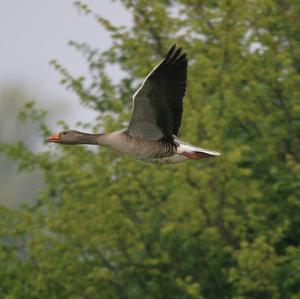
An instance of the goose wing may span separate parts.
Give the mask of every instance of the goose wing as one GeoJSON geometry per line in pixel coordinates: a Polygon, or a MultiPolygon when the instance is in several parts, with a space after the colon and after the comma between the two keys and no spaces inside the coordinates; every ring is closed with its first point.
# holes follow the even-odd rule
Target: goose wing
{"type": "Polygon", "coordinates": [[[128,131],[131,136],[136,136],[156,140],[163,139],[169,142],[174,142],[173,135],[177,135],[180,127],[183,108],[183,98],[185,94],[187,73],[187,58],[185,53],[182,53],[182,49],[173,45],[169,50],[167,54],[164,58],[148,75],[133,97],[133,113],[128,127],[128,131]]]}

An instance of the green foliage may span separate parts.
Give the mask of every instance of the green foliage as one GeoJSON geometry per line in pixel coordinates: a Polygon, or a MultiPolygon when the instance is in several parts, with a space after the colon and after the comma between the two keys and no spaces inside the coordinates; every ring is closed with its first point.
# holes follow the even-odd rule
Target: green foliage
{"type": "MultiPolygon", "coordinates": [[[[114,46],[102,53],[83,44],[72,42],[73,46],[86,57],[90,72],[90,78],[75,78],[57,62],[52,63],[62,74],[62,84],[79,95],[82,104],[100,111],[96,124],[89,124],[94,131],[104,126],[108,131],[120,127],[129,116],[131,95],[151,67],[175,40],[186,50],[190,59],[189,77],[181,138],[202,146],[219,150],[224,154],[221,158],[197,162],[193,161],[177,165],[152,166],[122,157],[100,147],[98,153],[81,146],[50,146],[44,153],[34,154],[21,144],[1,146],[1,150],[19,160],[23,172],[37,167],[43,170],[47,188],[41,191],[35,205],[15,211],[1,209],[0,226],[0,298],[56,298],[193,299],[300,298],[300,152],[299,148],[300,116],[300,20],[300,3],[294,0],[284,1],[207,1],[191,0],[155,1],[134,0],[121,2],[133,17],[133,26],[129,28],[115,26],[101,16],[93,15],[111,34],[114,46]],[[115,63],[127,74],[118,86],[108,77],[106,66],[115,63]]],[[[44,115],[30,105],[23,117],[30,117],[39,124],[43,136],[49,131],[43,120],[44,115]]],[[[86,5],[76,1],[76,7],[91,16],[91,11],[86,5]]]]}

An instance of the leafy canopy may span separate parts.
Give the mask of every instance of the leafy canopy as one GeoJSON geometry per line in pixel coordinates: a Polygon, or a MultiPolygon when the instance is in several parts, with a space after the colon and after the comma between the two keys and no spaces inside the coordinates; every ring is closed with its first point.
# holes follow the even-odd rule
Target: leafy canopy
{"type": "MultiPolygon", "coordinates": [[[[299,189],[300,163],[299,139],[300,125],[300,2],[295,0],[281,1],[270,0],[234,1],[167,0],[161,1],[125,0],[120,2],[132,15],[133,23],[132,27],[116,26],[102,16],[95,15],[84,3],[76,2],[77,6],[90,17],[94,17],[110,34],[113,41],[112,47],[103,52],[73,41],[71,45],[85,56],[90,72],[90,78],[74,77],[57,60],[51,63],[62,74],[62,84],[78,95],[82,104],[99,112],[97,122],[84,125],[91,130],[98,131],[103,127],[108,131],[120,128],[129,118],[131,107],[131,96],[143,78],[175,40],[189,55],[188,89],[180,138],[192,143],[221,151],[224,156],[211,160],[186,162],[180,165],[150,166],[115,154],[101,147],[95,152],[84,146],[51,146],[42,153],[32,153],[22,143],[1,146],[2,151],[18,160],[23,171],[39,168],[43,170],[47,188],[41,191],[34,205],[14,211],[0,208],[0,298],[72,298],[147,299],[292,298],[300,298],[300,193],[299,189]],[[108,75],[106,67],[114,63],[126,73],[125,77],[118,85],[108,75]]],[[[45,123],[43,114],[30,105],[22,117],[33,119],[40,129],[42,139],[50,132],[45,123]]]]}

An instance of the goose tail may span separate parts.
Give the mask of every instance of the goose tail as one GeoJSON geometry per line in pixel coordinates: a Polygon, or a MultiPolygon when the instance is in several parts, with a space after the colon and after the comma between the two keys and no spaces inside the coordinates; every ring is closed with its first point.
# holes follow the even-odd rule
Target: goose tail
{"type": "Polygon", "coordinates": [[[221,155],[220,153],[215,151],[197,147],[192,145],[180,142],[179,146],[177,149],[177,153],[183,155],[188,158],[191,159],[195,160],[217,156],[221,155]]]}

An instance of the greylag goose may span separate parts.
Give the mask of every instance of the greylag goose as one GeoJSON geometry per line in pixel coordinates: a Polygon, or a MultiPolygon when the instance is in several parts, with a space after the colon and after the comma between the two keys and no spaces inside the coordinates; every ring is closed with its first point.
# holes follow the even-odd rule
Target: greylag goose
{"type": "Polygon", "coordinates": [[[191,159],[195,160],[220,155],[218,152],[200,148],[182,141],[177,138],[177,136],[181,123],[183,107],[183,100],[186,90],[187,68],[187,58],[185,53],[182,53],[182,49],[173,45],[161,62],[157,64],[147,76],[140,87],[133,96],[133,110],[131,119],[127,128],[114,132],[99,134],[90,134],[72,130],[67,130],[51,136],[47,139],[50,142],[65,144],[88,144],[103,145],[143,161],[151,163],[177,163],[191,159]]]}

